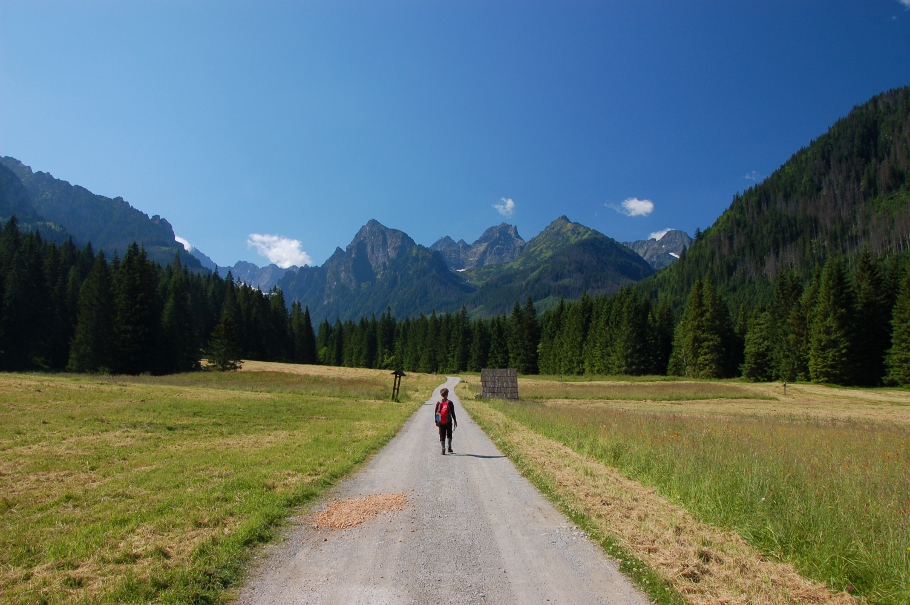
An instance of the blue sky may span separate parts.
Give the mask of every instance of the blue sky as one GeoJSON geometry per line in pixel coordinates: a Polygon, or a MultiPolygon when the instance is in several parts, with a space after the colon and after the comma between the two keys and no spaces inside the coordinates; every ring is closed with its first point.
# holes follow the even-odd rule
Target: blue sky
{"type": "Polygon", "coordinates": [[[0,0],[0,153],[106,196],[122,196],[139,210],[168,218],[176,233],[225,266],[241,260],[323,263],[337,245],[343,247],[371,217],[427,246],[443,235],[472,242],[489,226],[508,221],[528,240],[561,214],[621,241],[641,239],[669,227],[692,231],[710,226],[737,193],[760,181],[856,105],[885,90],[910,84],[910,0],[699,2],[373,1],[225,2],[0,0]]]}

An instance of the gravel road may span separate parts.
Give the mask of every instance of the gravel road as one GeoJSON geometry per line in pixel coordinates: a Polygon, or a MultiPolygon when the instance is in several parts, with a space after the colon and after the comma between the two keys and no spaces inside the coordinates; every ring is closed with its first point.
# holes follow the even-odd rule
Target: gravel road
{"type": "MultiPolygon", "coordinates": [[[[293,525],[285,540],[265,549],[237,600],[238,605],[338,604],[450,604],[471,603],[506,604],[645,604],[649,602],[617,569],[613,563],[525,480],[464,411],[458,398],[452,395],[459,424],[453,438],[454,455],[441,456],[433,415],[434,403],[439,399],[438,390],[406,423],[400,433],[369,464],[334,490],[329,499],[346,500],[377,494],[405,493],[409,502],[403,510],[384,513],[356,527],[340,530],[313,527],[312,522],[293,525]]],[[[449,378],[444,385],[453,391],[458,378],[449,378]]]]}

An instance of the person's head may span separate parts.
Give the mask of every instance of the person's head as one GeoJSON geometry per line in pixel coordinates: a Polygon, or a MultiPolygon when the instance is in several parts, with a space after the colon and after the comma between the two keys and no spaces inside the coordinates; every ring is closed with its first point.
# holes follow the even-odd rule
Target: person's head
{"type": "Polygon", "coordinates": [[[441,397],[445,399],[446,398],[448,397],[449,391],[447,388],[442,388],[440,391],[440,393],[441,397]]]}

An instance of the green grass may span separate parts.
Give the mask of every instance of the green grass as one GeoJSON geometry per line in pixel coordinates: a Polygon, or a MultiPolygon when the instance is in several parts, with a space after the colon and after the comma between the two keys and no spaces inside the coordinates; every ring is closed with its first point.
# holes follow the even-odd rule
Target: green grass
{"type": "MultiPolygon", "coordinates": [[[[689,510],[704,522],[735,530],[767,555],[793,563],[804,576],[827,582],[832,588],[867,597],[869,603],[894,605],[910,603],[910,434],[905,427],[882,423],[765,417],[720,417],[651,413],[580,402],[551,405],[538,401],[514,403],[493,400],[488,405],[545,436],[619,470],[689,510]]],[[[709,393],[717,383],[704,383],[709,393]]]]}
{"type": "Polygon", "coordinates": [[[224,589],[238,582],[251,546],[270,538],[275,527],[297,507],[312,500],[387,442],[416,407],[421,398],[407,397],[404,403],[387,402],[390,385],[374,377],[338,379],[270,373],[200,373],[161,378],[96,378],[80,376],[0,375],[0,603],[207,603],[223,601],[224,589]]]}

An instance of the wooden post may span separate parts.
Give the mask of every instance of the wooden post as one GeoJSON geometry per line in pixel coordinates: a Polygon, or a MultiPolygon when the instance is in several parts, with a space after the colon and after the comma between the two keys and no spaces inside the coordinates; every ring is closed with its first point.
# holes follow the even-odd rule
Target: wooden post
{"type": "Polygon", "coordinates": [[[400,390],[401,378],[406,375],[402,370],[397,370],[392,372],[393,378],[393,386],[391,400],[397,402],[399,397],[400,390]]]}

